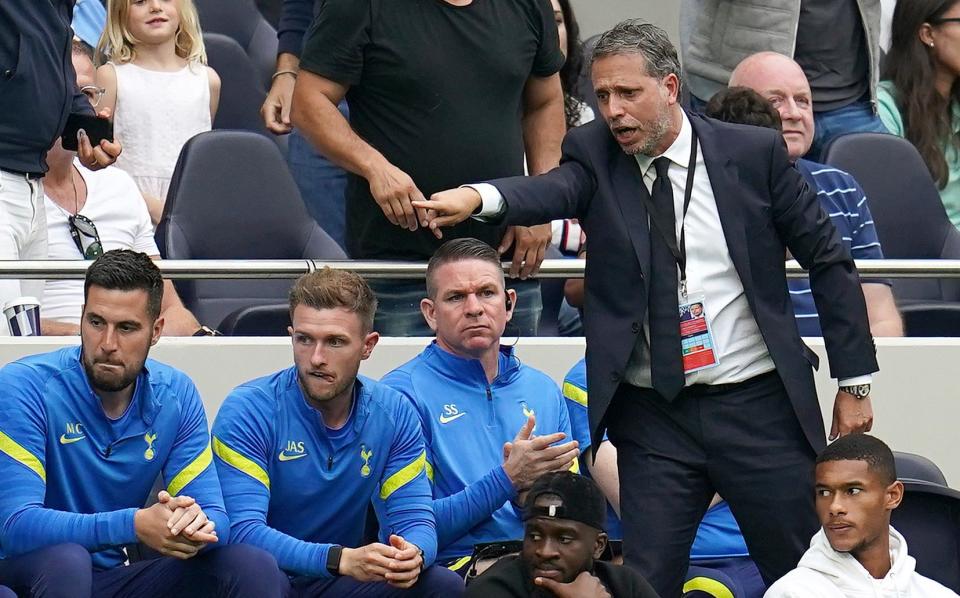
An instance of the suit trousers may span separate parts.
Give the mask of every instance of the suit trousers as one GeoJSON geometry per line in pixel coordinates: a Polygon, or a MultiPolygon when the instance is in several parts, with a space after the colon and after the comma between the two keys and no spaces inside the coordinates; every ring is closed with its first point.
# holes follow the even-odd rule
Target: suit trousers
{"type": "Polygon", "coordinates": [[[750,553],[768,585],[794,568],[819,527],[814,508],[813,470],[816,454],[804,435],[779,376],[774,371],[737,384],[687,386],[671,403],[651,389],[643,389],[624,383],[619,386],[607,415],[609,439],[617,447],[625,562],[642,573],[663,598],[679,598],[689,562],[689,552],[700,521],[715,491],[727,500],[743,534],[750,553]]]}

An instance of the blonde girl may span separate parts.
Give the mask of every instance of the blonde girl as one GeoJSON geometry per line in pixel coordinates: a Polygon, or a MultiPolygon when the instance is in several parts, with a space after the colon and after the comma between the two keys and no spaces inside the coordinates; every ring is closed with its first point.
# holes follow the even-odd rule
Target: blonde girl
{"type": "Polygon", "coordinates": [[[216,72],[206,65],[206,55],[194,0],[109,0],[107,7],[107,23],[97,49],[97,84],[105,90],[101,105],[112,113],[116,138],[123,140],[124,150],[116,164],[134,177],[143,195],[155,225],[159,220],[175,165],[184,142],[198,133],[210,130],[219,100],[220,80],[216,72]]]}

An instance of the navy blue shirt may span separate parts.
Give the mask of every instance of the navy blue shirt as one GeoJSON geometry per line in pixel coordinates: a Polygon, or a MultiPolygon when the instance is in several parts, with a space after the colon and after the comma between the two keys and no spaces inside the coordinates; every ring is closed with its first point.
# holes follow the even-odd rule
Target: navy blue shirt
{"type": "Polygon", "coordinates": [[[76,87],[76,77],[71,58],[73,33],[71,27],[74,0],[3,0],[0,4],[0,170],[40,174],[47,171],[45,155],[63,129],[70,112],[93,114],[92,106],[76,87]]]}

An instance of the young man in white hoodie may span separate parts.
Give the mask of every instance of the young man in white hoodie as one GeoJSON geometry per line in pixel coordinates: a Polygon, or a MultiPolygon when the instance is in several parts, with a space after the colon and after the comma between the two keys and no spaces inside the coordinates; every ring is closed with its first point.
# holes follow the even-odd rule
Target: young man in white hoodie
{"type": "Polygon", "coordinates": [[[797,567],[768,589],[764,598],[926,598],[957,597],[954,592],[915,572],[915,560],[908,555],[906,540],[890,524],[891,511],[899,506],[903,496],[903,484],[897,480],[893,454],[887,445],[878,439],[865,434],[855,434],[842,437],[824,449],[817,459],[815,476],[816,508],[822,528],[814,537],[797,567]]]}

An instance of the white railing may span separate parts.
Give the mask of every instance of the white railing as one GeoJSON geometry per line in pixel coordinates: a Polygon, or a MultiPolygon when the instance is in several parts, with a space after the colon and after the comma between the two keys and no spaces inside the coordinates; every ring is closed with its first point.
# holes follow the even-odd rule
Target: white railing
{"type": "MultiPolygon", "coordinates": [[[[166,278],[177,279],[294,279],[305,273],[328,266],[332,268],[352,270],[368,278],[419,279],[425,276],[426,263],[352,260],[332,261],[298,259],[300,260],[162,260],[157,263],[166,278]]],[[[856,265],[862,277],[904,278],[960,278],[960,260],[858,260],[856,265]]],[[[37,279],[82,279],[90,262],[81,260],[61,261],[0,261],[0,278],[37,279]]],[[[568,259],[551,259],[543,261],[538,278],[577,278],[583,276],[584,260],[568,259]]],[[[786,263],[788,277],[802,277],[807,273],[793,260],[786,263]]],[[[505,269],[509,269],[509,264],[504,264],[505,269]]]]}

